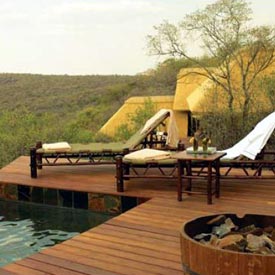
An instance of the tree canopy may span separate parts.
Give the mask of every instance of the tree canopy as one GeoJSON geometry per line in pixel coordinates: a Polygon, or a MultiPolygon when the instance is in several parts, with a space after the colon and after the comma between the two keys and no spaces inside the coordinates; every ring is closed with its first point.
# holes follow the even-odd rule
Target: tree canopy
{"type": "Polygon", "coordinates": [[[191,14],[185,16],[182,21],[176,25],[165,21],[161,24],[154,27],[155,33],[147,36],[149,52],[152,55],[177,57],[184,58],[192,62],[202,70],[187,73],[192,73],[201,74],[212,80],[215,85],[227,94],[227,106],[230,113],[234,114],[234,101],[241,96],[242,100],[241,104],[242,116],[244,122],[248,115],[252,97],[254,91],[253,86],[263,71],[270,67],[275,62],[275,30],[273,26],[251,26],[252,11],[248,2],[244,0],[219,0],[214,3],[206,6],[204,9],[198,10],[191,14]],[[193,56],[189,52],[186,43],[193,46],[198,45],[202,50],[205,55],[216,61],[216,66],[212,67],[201,59],[193,56]]]}

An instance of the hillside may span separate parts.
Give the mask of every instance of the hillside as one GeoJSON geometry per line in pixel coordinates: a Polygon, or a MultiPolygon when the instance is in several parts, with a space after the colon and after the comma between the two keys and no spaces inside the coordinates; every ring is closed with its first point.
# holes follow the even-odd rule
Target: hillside
{"type": "Polygon", "coordinates": [[[0,104],[1,108],[0,115],[0,167],[22,154],[28,154],[29,147],[35,144],[36,141],[41,140],[45,142],[52,142],[60,140],[65,140],[69,142],[90,142],[95,140],[97,131],[112,114],[123,104],[124,100],[132,96],[143,95],[172,94],[174,91],[176,72],[173,76],[172,86],[167,85],[167,79],[163,82],[158,80],[154,74],[130,76],[124,75],[112,75],[106,76],[98,75],[84,76],[15,74],[0,74],[0,104]]]}
{"type": "Polygon", "coordinates": [[[101,100],[102,96],[107,96],[113,86],[124,84],[127,85],[136,80],[135,77],[129,76],[101,76],[97,75],[91,76],[70,76],[66,75],[58,76],[54,75],[50,76],[46,75],[14,74],[0,74],[0,102],[2,109],[9,110],[13,110],[22,106],[26,107],[31,111],[35,113],[51,112],[58,113],[67,114],[71,112],[76,112],[88,106],[94,106],[101,100]]]}
{"type": "Polygon", "coordinates": [[[181,67],[191,66],[186,60],[180,60],[168,59],[155,68],[143,74],[133,76],[123,75],[93,75],[79,76],[57,75],[14,74],[8,73],[0,74],[0,153],[0,167],[8,163],[20,155],[29,153],[29,148],[34,145],[36,141],[53,142],[64,140],[71,142],[89,142],[97,140],[107,141],[107,137],[95,135],[101,126],[117,111],[127,98],[133,96],[174,95],[177,75],[181,67]]]}
{"type": "Polygon", "coordinates": [[[32,112],[37,114],[47,112],[52,112],[66,115],[80,111],[89,106],[96,106],[99,104],[107,104],[111,102],[112,109],[121,105],[126,98],[133,95],[151,95],[171,93],[167,87],[162,87],[161,81],[153,80],[154,76],[138,75],[139,76],[116,75],[109,75],[104,76],[100,75],[83,76],[53,75],[12,74],[0,74],[0,104],[2,110],[14,110],[23,106],[32,112]]]}

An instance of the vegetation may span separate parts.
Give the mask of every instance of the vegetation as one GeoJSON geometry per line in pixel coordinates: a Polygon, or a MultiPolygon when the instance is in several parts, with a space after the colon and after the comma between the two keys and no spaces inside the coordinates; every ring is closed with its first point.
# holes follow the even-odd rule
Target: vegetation
{"type": "MultiPolygon", "coordinates": [[[[209,113],[211,112],[205,113],[201,118],[200,123],[200,127],[206,130],[206,131],[211,137],[212,145],[213,143],[216,147],[225,149],[231,147],[239,141],[253,129],[257,123],[270,113],[272,110],[269,112],[263,111],[259,113],[255,113],[251,114],[244,125],[241,122],[241,113],[235,113],[234,119],[236,122],[234,127],[229,128],[228,126],[231,122],[231,115],[228,111],[219,112],[221,111],[209,113]]],[[[267,148],[274,149],[275,145],[275,132],[271,137],[268,142],[267,148]]]]}
{"type": "Polygon", "coordinates": [[[59,127],[57,120],[54,126],[53,122],[56,118],[50,114],[46,114],[36,115],[21,107],[20,109],[12,111],[2,111],[0,114],[0,153],[0,164],[3,165],[8,163],[18,156],[26,153],[30,147],[34,145],[36,141],[41,140],[60,139],[60,134],[62,122],[61,121],[59,127]]]}
{"type": "Polygon", "coordinates": [[[129,116],[128,121],[125,121],[125,123],[121,124],[121,126],[117,128],[115,136],[116,136],[116,140],[121,141],[121,140],[125,141],[128,139],[135,133],[144,126],[144,125],[149,118],[153,116],[156,112],[157,111],[153,102],[149,99],[145,101],[144,106],[140,107],[138,107],[136,111],[132,114],[129,116]]]}
{"type": "Polygon", "coordinates": [[[265,76],[259,80],[258,87],[259,89],[263,90],[263,91],[268,99],[271,107],[271,110],[275,110],[275,77],[274,73],[268,76],[265,76]]]}
{"type": "MultiPolygon", "coordinates": [[[[268,69],[274,63],[275,43],[275,33],[274,28],[269,26],[250,27],[251,10],[249,4],[244,0],[218,0],[217,2],[186,16],[177,26],[165,21],[160,25],[155,27],[156,34],[148,36],[148,44],[151,54],[170,57],[155,68],[142,74],[131,76],[112,75],[108,76],[97,75],[87,76],[52,76],[24,74],[0,74],[0,103],[1,107],[0,118],[0,167],[8,163],[20,155],[28,153],[29,147],[34,145],[36,141],[53,142],[64,140],[71,142],[91,142],[97,140],[108,141],[107,137],[95,134],[100,128],[124,102],[128,97],[135,96],[174,95],[178,71],[182,68],[196,67],[201,69],[190,73],[200,74],[212,80],[216,89],[204,104],[205,112],[201,119],[201,125],[210,132],[213,142],[220,147],[228,147],[245,135],[265,113],[274,110],[274,88],[275,80],[274,76],[262,78],[262,73],[268,69]],[[184,42],[191,43],[190,38],[194,38],[193,44],[199,44],[204,50],[204,57],[193,57],[186,50],[184,42]],[[263,102],[255,104],[259,90],[265,94],[270,103],[263,102]],[[226,101],[225,108],[220,108],[220,97],[226,101]]],[[[122,125],[117,131],[117,136],[120,140],[128,138],[155,111],[152,102],[148,101],[143,108],[138,109],[129,119],[130,125],[122,125]]]]}
{"type": "MultiPolygon", "coordinates": [[[[65,140],[69,142],[109,141],[109,138],[101,134],[96,134],[101,127],[123,103],[128,97],[135,96],[169,94],[174,95],[177,75],[180,67],[185,66],[186,62],[182,60],[168,60],[153,70],[142,75],[130,76],[111,75],[107,76],[96,75],[88,76],[69,76],[18,74],[0,74],[0,103],[1,107],[0,118],[0,168],[20,155],[28,153],[30,147],[40,140],[44,142],[53,142],[65,140]]],[[[120,137],[126,139],[140,122],[150,115],[151,106],[149,102],[146,106],[145,118],[141,116],[141,109],[130,118],[133,128],[126,127],[120,137]]]]}
{"type": "Polygon", "coordinates": [[[188,71],[180,76],[184,77],[191,73],[201,75],[211,80],[213,85],[201,107],[200,125],[211,133],[213,142],[220,148],[225,148],[232,145],[250,131],[255,124],[269,112],[274,111],[274,97],[274,77],[263,77],[263,73],[273,66],[275,59],[275,30],[273,26],[263,26],[255,27],[251,26],[252,11],[248,2],[244,0],[219,0],[203,9],[187,15],[177,26],[166,21],[155,27],[155,34],[148,36],[148,46],[150,54],[154,55],[184,58],[189,63],[200,70],[188,71]],[[185,43],[200,46],[206,58],[200,58],[190,55],[185,43]],[[261,98],[267,98],[269,102],[261,98]]]}
{"type": "Polygon", "coordinates": [[[242,114],[237,118],[241,120],[243,128],[252,110],[253,104],[252,100],[255,92],[254,85],[264,71],[274,63],[275,59],[274,55],[275,51],[275,30],[273,26],[267,26],[253,27],[249,24],[252,17],[252,11],[248,2],[244,0],[219,0],[212,4],[208,5],[205,9],[200,10],[188,15],[177,25],[172,24],[166,21],[155,27],[156,34],[148,36],[148,45],[151,55],[168,56],[184,58],[194,64],[202,70],[191,72],[202,75],[213,81],[217,88],[227,99],[227,112],[230,117],[230,122],[229,127],[233,127],[236,122],[236,111],[242,114]],[[204,53],[217,63],[213,69],[212,64],[206,63],[203,59],[199,59],[190,55],[187,50],[185,42],[195,45],[199,44],[204,53]]]}
{"type": "MultiPolygon", "coordinates": [[[[240,140],[253,129],[258,122],[266,116],[275,110],[275,89],[274,91],[275,78],[273,74],[260,77],[255,86],[257,92],[254,97],[251,98],[251,103],[253,103],[253,109],[243,124],[243,120],[242,113],[236,111],[232,114],[225,108],[219,108],[219,105],[224,106],[221,102],[222,101],[219,95],[219,91],[211,90],[211,97],[208,91],[207,95],[202,103],[201,102],[200,108],[202,112],[199,116],[199,123],[201,127],[211,134],[211,138],[214,144],[219,148],[228,148],[230,147],[240,140]],[[232,127],[232,120],[234,121],[234,125],[232,127]]],[[[275,132],[267,143],[270,148],[274,148],[275,144],[275,132]]]]}

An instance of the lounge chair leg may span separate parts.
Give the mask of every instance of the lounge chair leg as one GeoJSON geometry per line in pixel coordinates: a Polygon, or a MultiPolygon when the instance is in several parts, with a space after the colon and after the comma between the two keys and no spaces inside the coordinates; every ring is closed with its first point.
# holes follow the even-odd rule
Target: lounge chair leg
{"type": "MultiPolygon", "coordinates": [[[[38,169],[42,169],[42,155],[40,154],[36,154],[37,168],[38,169]]],[[[40,141],[36,143],[36,149],[38,149],[42,148],[42,142],[40,141]]]]}
{"type": "Polygon", "coordinates": [[[122,156],[116,156],[116,178],[117,188],[117,192],[124,192],[124,188],[123,173],[123,167],[122,156]]]}
{"type": "MultiPolygon", "coordinates": [[[[122,178],[123,182],[125,180],[129,180],[129,178],[124,178],[124,175],[129,175],[130,170],[130,166],[125,164],[124,165],[122,161],[122,178]]],[[[123,156],[124,156],[130,153],[130,152],[129,148],[124,148],[123,151],[123,156]]]]}
{"type": "Polygon", "coordinates": [[[36,157],[36,148],[31,148],[30,153],[30,164],[31,174],[31,178],[37,178],[37,164],[36,160],[37,162],[36,157]]]}
{"type": "Polygon", "coordinates": [[[130,178],[129,179],[130,171],[130,165],[128,164],[123,164],[122,162],[122,166],[123,172],[122,174],[123,180],[129,180],[130,178]],[[126,175],[128,175],[128,177],[123,177],[126,175]]]}
{"type": "Polygon", "coordinates": [[[182,201],[182,184],[183,186],[182,181],[182,176],[184,172],[184,168],[183,164],[181,160],[178,160],[178,175],[177,192],[177,197],[178,201],[182,201]]]}

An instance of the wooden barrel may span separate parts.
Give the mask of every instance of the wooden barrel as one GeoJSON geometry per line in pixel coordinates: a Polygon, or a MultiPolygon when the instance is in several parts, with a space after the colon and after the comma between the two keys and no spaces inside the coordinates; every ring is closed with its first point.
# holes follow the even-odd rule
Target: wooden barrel
{"type": "MultiPolygon", "coordinates": [[[[180,236],[181,246],[181,257],[184,274],[193,275],[275,275],[275,255],[265,255],[231,251],[217,248],[212,246],[205,245],[193,239],[197,234],[210,232],[209,226],[206,222],[218,215],[213,215],[211,216],[205,216],[187,222],[183,225],[180,236]]],[[[240,222],[248,225],[252,221],[254,221],[256,226],[266,227],[269,226],[275,226],[275,216],[251,215],[246,215],[241,219],[233,214],[223,214],[232,219],[233,222],[238,225],[240,222]]]]}

